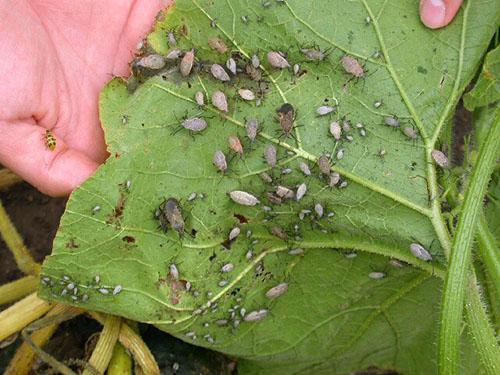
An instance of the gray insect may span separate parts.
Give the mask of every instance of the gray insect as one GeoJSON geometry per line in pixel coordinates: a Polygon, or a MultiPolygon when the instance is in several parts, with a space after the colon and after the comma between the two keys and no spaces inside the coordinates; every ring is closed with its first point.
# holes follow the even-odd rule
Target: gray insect
{"type": "Polygon", "coordinates": [[[219,150],[218,150],[214,153],[213,162],[213,163],[219,171],[224,173],[227,169],[227,165],[226,158],[223,152],[219,150]]]}
{"type": "Polygon", "coordinates": [[[250,77],[253,81],[260,81],[262,78],[262,74],[260,70],[256,68],[250,63],[245,66],[245,71],[250,77]]]}
{"type": "Polygon", "coordinates": [[[341,58],[341,63],[345,71],[350,74],[357,78],[359,78],[363,77],[365,73],[363,68],[359,62],[353,57],[348,55],[346,55],[341,58]]]}
{"type": "Polygon", "coordinates": [[[367,136],[366,135],[366,130],[364,129],[360,129],[360,135],[363,137],[367,136]]]}
{"type": "Polygon", "coordinates": [[[218,284],[219,287],[223,287],[227,285],[229,282],[230,281],[225,280],[221,280],[218,284]]]}
{"type": "Polygon", "coordinates": [[[339,122],[338,121],[334,121],[330,123],[329,129],[330,133],[334,138],[336,141],[340,140],[342,134],[342,130],[339,122]]]}
{"type": "Polygon", "coordinates": [[[281,198],[286,199],[290,199],[294,197],[295,195],[295,193],[290,189],[286,187],[280,185],[276,187],[276,195],[281,198]]]}
{"type": "Polygon", "coordinates": [[[170,264],[169,269],[169,276],[174,280],[178,280],[179,278],[179,272],[177,266],[174,264],[170,264]]]}
{"type": "Polygon", "coordinates": [[[164,67],[165,65],[165,60],[163,56],[156,54],[152,54],[142,58],[138,61],[136,65],[144,68],[154,70],[158,70],[164,67]]]}
{"type": "Polygon", "coordinates": [[[286,283],[281,283],[270,289],[266,292],[265,296],[270,299],[274,299],[277,298],[282,295],[286,292],[288,288],[288,284],[286,283]]]}
{"type": "Polygon", "coordinates": [[[231,57],[226,62],[226,66],[229,71],[234,75],[236,75],[237,71],[236,61],[231,57]]]}
{"type": "Polygon", "coordinates": [[[294,171],[290,168],[283,168],[281,172],[281,173],[285,175],[288,174],[292,173],[294,171]]]}
{"type": "Polygon", "coordinates": [[[241,205],[248,206],[255,206],[255,205],[260,203],[260,201],[253,195],[249,193],[244,191],[240,191],[236,190],[229,193],[230,198],[236,203],[241,205]]]}
{"type": "Polygon", "coordinates": [[[349,259],[356,258],[358,254],[355,252],[348,252],[350,253],[346,253],[345,256],[345,257],[349,259]]]}
{"type": "Polygon", "coordinates": [[[411,127],[405,127],[403,130],[404,135],[409,138],[412,139],[417,139],[418,137],[418,135],[416,131],[411,127]]]}
{"type": "Polygon", "coordinates": [[[304,162],[300,162],[299,164],[299,168],[302,172],[304,175],[309,176],[311,175],[311,172],[309,166],[304,162]]]}
{"type": "Polygon", "coordinates": [[[271,183],[273,182],[272,178],[268,173],[264,172],[263,172],[259,174],[259,176],[263,181],[267,183],[271,183]]]}
{"type": "Polygon", "coordinates": [[[246,259],[249,260],[253,258],[253,254],[252,250],[248,250],[245,256],[246,259]]]}
{"type": "Polygon", "coordinates": [[[350,135],[347,135],[346,138],[347,141],[352,142],[354,138],[350,135]]]}
{"type": "Polygon", "coordinates": [[[318,218],[318,219],[322,218],[324,213],[324,209],[322,205],[320,203],[316,203],[314,207],[314,209],[318,218]]]}
{"type": "Polygon", "coordinates": [[[400,126],[400,123],[396,116],[388,116],[384,118],[384,123],[389,126],[392,127],[396,128],[400,126]]]}
{"type": "Polygon", "coordinates": [[[216,51],[222,54],[228,52],[228,48],[222,39],[221,39],[217,37],[211,37],[213,38],[209,38],[208,42],[210,47],[216,51]]]}
{"type": "Polygon", "coordinates": [[[316,109],[317,116],[323,116],[333,112],[337,109],[336,108],[332,106],[321,106],[316,109]]]}
{"type": "Polygon", "coordinates": [[[344,151],[345,150],[341,149],[337,152],[336,157],[339,160],[343,159],[344,155],[344,151]]]}
{"type": "Polygon", "coordinates": [[[320,61],[324,60],[327,55],[328,54],[323,51],[319,49],[309,49],[304,48],[300,49],[301,54],[302,53],[311,61],[320,61]]]}
{"type": "Polygon", "coordinates": [[[222,66],[218,64],[212,64],[211,68],[211,72],[214,78],[215,78],[218,80],[225,82],[230,81],[230,77],[229,76],[222,66]]]}
{"type": "Polygon", "coordinates": [[[104,295],[105,295],[109,294],[109,290],[105,288],[100,288],[98,289],[99,293],[100,293],[104,295]]]}
{"type": "Polygon", "coordinates": [[[391,259],[389,262],[389,264],[395,268],[404,268],[405,266],[406,265],[402,262],[396,259],[391,259]]]}
{"type": "Polygon", "coordinates": [[[222,266],[221,271],[222,273],[226,273],[230,272],[234,269],[234,265],[231,263],[227,263],[222,266]]]}
{"type": "Polygon", "coordinates": [[[259,122],[255,119],[251,119],[246,122],[246,127],[247,137],[251,140],[249,141],[254,142],[256,138],[258,132],[259,126],[259,122]]]}
{"type": "Polygon", "coordinates": [[[122,285],[119,285],[115,286],[115,287],[112,292],[113,295],[117,295],[118,294],[122,291],[122,285]]]}
{"type": "Polygon", "coordinates": [[[320,170],[320,172],[324,174],[325,175],[329,175],[331,174],[330,157],[325,154],[322,154],[318,159],[318,166],[320,170]]]}
{"type": "Polygon", "coordinates": [[[194,133],[197,133],[202,131],[207,127],[207,123],[204,119],[196,117],[195,117],[184,120],[182,123],[182,127],[194,133]]]}
{"type": "Polygon", "coordinates": [[[249,322],[259,321],[263,319],[267,316],[268,312],[268,310],[266,309],[263,309],[259,310],[255,310],[250,312],[244,316],[243,320],[249,322]]]}
{"type": "Polygon", "coordinates": [[[342,128],[344,132],[349,132],[351,131],[351,127],[350,122],[349,120],[344,120],[342,124],[342,128]]]}
{"type": "Polygon", "coordinates": [[[379,99],[381,100],[376,100],[373,104],[374,108],[376,109],[380,108],[383,104],[383,100],[379,99]]]}
{"type": "Polygon", "coordinates": [[[176,48],[169,51],[165,57],[165,59],[170,60],[175,60],[181,57],[183,53],[181,49],[176,48]]]}
{"type": "Polygon", "coordinates": [[[167,223],[171,225],[171,227],[181,235],[184,233],[185,223],[181,211],[179,202],[174,198],[168,198],[165,202],[161,208],[159,215],[160,225],[165,232],[167,228],[167,223]]]}
{"type": "Polygon", "coordinates": [[[194,64],[194,62],[195,52],[193,48],[191,51],[186,52],[180,63],[180,67],[179,67],[181,74],[185,77],[189,76],[190,73],[194,64]]]}
{"type": "Polygon", "coordinates": [[[215,107],[221,111],[226,112],[228,112],[228,105],[226,95],[221,91],[218,90],[213,93],[212,98],[212,102],[215,107]]]}
{"type": "Polygon", "coordinates": [[[283,131],[284,136],[288,138],[293,128],[295,117],[295,111],[292,105],[288,103],[284,103],[277,111],[279,118],[280,125],[283,131]]]}
{"type": "Polygon", "coordinates": [[[218,320],[214,323],[218,326],[224,326],[228,324],[228,320],[224,319],[220,319],[218,320]]]}
{"type": "Polygon", "coordinates": [[[299,201],[302,199],[307,191],[307,185],[304,183],[303,183],[298,186],[296,194],[296,200],[299,201]]]}
{"type": "Polygon", "coordinates": [[[228,135],[228,142],[230,147],[233,151],[237,153],[241,156],[243,155],[243,147],[238,137],[234,135],[230,135],[229,137],[228,135]]]}
{"type": "Polygon", "coordinates": [[[169,31],[167,35],[168,42],[170,46],[174,46],[177,45],[177,42],[175,37],[172,31],[169,31]]]}
{"type": "Polygon", "coordinates": [[[444,169],[445,169],[449,168],[450,164],[448,159],[446,155],[442,152],[438,150],[432,150],[431,154],[433,158],[437,165],[444,169]]]}
{"type": "Polygon", "coordinates": [[[330,175],[329,186],[332,187],[336,186],[339,183],[340,179],[340,174],[335,172],[330,175]]]}
{"type": "Polygon", "coordinates": [[[204,99],[204,95],[202,91],[197,91],[195,94],[195,99],[196,103],[200,106],[204,106],[205,102],[204,99]]]}
{"type": "Polygon", "coordinates": [[[369,273],[368,277],[375,280],[381,279],[385,277],[387,275],[383,272],[373,272],[369,273]]]}
{"type": "Polygon", "coordinates": [[[229,241],[232,241],[238,237],[241,231],[239,227],[235,227],[230,231],[229,236],[229,241]]]}
{"type": "Polygon", "coordinates": [[[348,186],[348,182],[346,181],[342,181],[340,185],[339,184],[339,188],[346,188],[348,186]]]}
{"type": "Polygon", "coordinates": [[[267,55],[267,58],[270,65],[276,68],[281,69],[289,68],[290,66],[289,62],[286,59],[280,52],[273,51],[269,51],[267,55]]]}
{"type": "Polygon", "coordinates": [[[271,229],[271,234],[275,236],[284,241],[286,241],[288,240],[288,236],[284,229],[278,226],[273,226],[271,229]]]}
{"type": "Polygon", "coordinates": [[[238,92],[239,96],[243,99],[249,101],[255,100],[255,95],[251,90],[247,89],[239,89],[238,92]]]}
{"type": "Polygon", "coordinates": [[[411,252],[415,257],[424,261],[431,261],[432,257],[428,250],[427,250],[421,245],[417,243],[414,243],[410,244],[410,250],[411,252]]]}
{"type": "Polygon", "coordinates": [[[253,55],[251,60],[252,64],[253,67],[255,68],[259,68],[260,64],[260,61],[257,55],[253,55]]]}
{"type": "Polygon", "coordinates": [[[266,161],[269,166],[273,168],[276,166],[277,160],[277,152],[276,148],[272,145],[268,145],[265,150],[264,152],[264,156],[266,161]]]}
{"type": "Polygon", "coordinates": [[[301,248],[295,248],[288,251],[289,256],[290,255],[300,255],[304,253],[304,250],[301,248]]]}

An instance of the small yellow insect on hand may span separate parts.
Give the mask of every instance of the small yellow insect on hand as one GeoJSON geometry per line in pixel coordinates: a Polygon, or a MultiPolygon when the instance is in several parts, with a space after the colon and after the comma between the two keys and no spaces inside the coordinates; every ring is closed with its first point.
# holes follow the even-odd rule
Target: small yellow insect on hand
{"type": "Polygon", "coordinates": [[[56,139],[55,137],[50,130],[47,129],[45,132],[45,140],[46,146],[50,151],[54,151],[56,147],[56,139]]]}

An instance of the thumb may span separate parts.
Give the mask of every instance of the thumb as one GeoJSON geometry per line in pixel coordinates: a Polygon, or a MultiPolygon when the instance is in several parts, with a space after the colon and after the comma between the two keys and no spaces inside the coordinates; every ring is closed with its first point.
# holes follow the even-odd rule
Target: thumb
{"type": "Polygon", "coordinates": [[[428,27],[432,29],[440,28],[446,26],[452,21],[461,5],[463,0],[420,0],[420,17],[422,22],[428,27]]]}
{"type": "Polygon", "coordinates": [[[46,141],[46,129],[37,125],[32,121],[0,121],[0,163],[15,172],[28,182],[44,193],[53,196],[62,196],[67,195],[95,172],[99,164],[89,158],[79,151],[68,148],[64,141],[55,134],[56,146],[52,152],[48,147],[46,141]]]}

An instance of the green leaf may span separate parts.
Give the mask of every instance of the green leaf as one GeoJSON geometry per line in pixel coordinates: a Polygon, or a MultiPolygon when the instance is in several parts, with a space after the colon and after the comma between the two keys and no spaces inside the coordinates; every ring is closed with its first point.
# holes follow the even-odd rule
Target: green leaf
{"type": "MultiPolygon", "coordinates": [[[[300,1],[272,2],[220,1],[179,1],[147,41],[158,52],[167,53],[166,32],[173,31],[182,50],[195,48],[198,65],[187,81],[179,75],[177,63],[169,63],[159,74],[145,81],[131,94],[119,79],[114,79],[101,94],[101,116],[111,156],[104,166],[71,196],[54,243],[53,254],[44,262],[41,296],[154,324],[179,338],[241,358],[239,362],[242,372],[267,373],[311,372],[320,373],[344,373],[374,365],[410,373],[436,373],[436,346],[439,297],[446,262],[443,249],[450,245],[439,209],[437,175],[430,154],[437,145],[439,133],[470,78],[491,36],[496,15],[473,2],[467,2],[451,26],[438,32],[425,29],[419,22],[417,6],[411,1],[330,2],[325,0],[312,3],[300,1]],[[209,68],[212,61],[224,65],[230,54],[218,54],[207,45],[210,37],[220,37],[231,49],[241,70],[255,53],[263,64],[263,87],[242,72],[226,84],[214,81],[209,68]],[[168,196],[179,200],[187,232],[181,237],[171,229],[164,234],[153,214],[168,196]],[[279,184],[294,188],[301,183],[308,184],[305,198],[272,205],[265,196],[279,184]],[[340,173],[347,186],[330,188],[316,165],[319,155],[333,154],[333,170],[340,173]],[[293,136],[282,137],[276,111],[284,102],[292,103],[297,112],[293,136]],[[195,92],[204,91],[206,103],[216,89],[226,92],[230,112],[223,114],[209,104],[199,108],[194,100],[195,92]],[[265,58],[269,50],[284,50],[291,64],[300,63],[302,75],[271,67],[265,58]],[[365,77],[355,80],[342,70],[340,59],[347,53],[364,65],[365,77]],[[178,127],[184,117],[203,117],[208,123],[207,129],[194,137],[178,127]],[[237,189],[255,194],[262,202],[254,207],[237,206],[227,195],[237,189]],[[348,119],[352,128],[338,144],[327,134],[330,121],[348,119]],[[410,140],[399,130],[383,125],[386,116],[397,116],[402,128],[415,127],[419,138],[410,140]],[[417,240],[434,254],[430,264],[413,257],[408,246],[417,240]],[[257,118],[263,128],[253,145],[245,136],[245,120],[257,118]],[[222,149],[229,160],[229,170],[222,176],[212,164],[213,153],[222,149]],[[324,61],[310,63],[298,49],[316,47],[328,52],[324,61]],[[262,158],[268,143],[278,148],[279,166],[271,170],[262,158]],[[268,309],[269,313],[262,321],[248,322],[239,317],[242,308],[250,311],[268,309]],[[262,96],[262,105],[237,99],[238,88],[248,88],[262,96]],[[229,150],[228,135],[239,135],[245,150],[242,158],[229,150]],[[264,297],[267,290],[285,281],[289,289],[275,301],[264,297]],[[182,281],[192,283],[190,292],[169,276],[169,265],[176,264],[182,281]],[[318,106],[338,104],[338,113],[317,117],[318,106]],[[228,233],[238,225],[242,234],[227,247],[228,233]],[[286,242],[270,233],[275,225],[288,232],[286,242]],[[298,170],[299,162],[308,163],[313,174],[308,178],[298,170]],[[264,183],[258,175],[264,170],[273,175],[274,184],[264,183]],[[389,265],[390,257],[408,263],[403,269],[389,265]],[[315,203],[324,206],[324,217],[314,215],[315,203]],[[235,266],[233,271],[221,274],[221,267],[229,262],[235,266]],[[387,276],[376,281],[368,276],[374,270],[387,276]],[[314,211],[301,221],[298,214],[305,209],[314,211]],[[292,248],[304,248],[302,255],[289,255],[292,248]],[[67,288],[69,281],[78,285],[76,295],[67,288]],[[190,202],[187,198],[194,192],[203,194],[190,202]],[[119,284],[122,291],[115,296],[110,292],[119,284]],[[228,326],[217,326],[217,320],[228,320],[228,326]],[[338,161],[336,154],[343,148],[345,156],[338,161]],[[375,109],[373,102],[382,100],[384,105],[375,109]],[[292,168],[291,174],[281,174],[282,168],[292,168]],[[249,261],[245,255],[250,249],[254,256],[249,261]],[[355,126],[361,122],[366,136],[355,126]]],[[[476,373],[478,364],[468,345],[463,353],[465,373],[476,373]]]]}
{"type": "Polygon", "coordinates": [[[473,89],[464,96],[464,105],[470,112],[478,107],[484,106],[495,102],[500,99],[500,45],[488,53],[485,58],[481,73],[473,89]]]}

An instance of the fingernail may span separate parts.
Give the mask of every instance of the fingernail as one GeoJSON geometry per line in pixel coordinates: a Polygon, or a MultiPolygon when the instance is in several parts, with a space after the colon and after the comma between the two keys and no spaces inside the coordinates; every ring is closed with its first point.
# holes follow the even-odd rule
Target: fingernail
{"type": "Polygon", "coordinates": [[[438,28],[444,26],[446,9],[445,4],[443,0],[422,0],[420,6],[420,16],[422,21],[427,27],[432,28],[438,28]]]}

